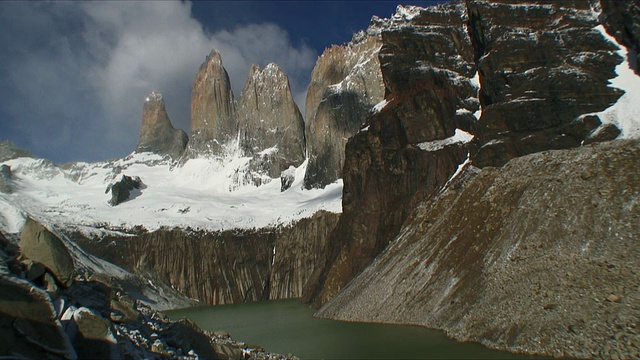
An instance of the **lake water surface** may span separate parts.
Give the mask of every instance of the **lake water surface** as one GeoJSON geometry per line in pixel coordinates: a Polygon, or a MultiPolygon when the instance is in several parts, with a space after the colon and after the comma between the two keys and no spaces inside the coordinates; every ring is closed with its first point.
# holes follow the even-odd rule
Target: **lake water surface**
{"type": "Polygon", "coordinates": [[[226,331],[237,341],[242,341],[248,344],[256,344],[268,351],[285,355],[292,354],[303,359],[535,359],[532,357],[490,350],[478,344],[456,342],[448,338],[441,332],[414,326],[408,326],[352,323],[313,318],[314,310],[296,300],[279,300],[264,302],[217,306],[206,306],[175,310],[164,312],[171,318],[176,320],[185,316],[196,322],[201,328],[211,331],[226,331]]]}

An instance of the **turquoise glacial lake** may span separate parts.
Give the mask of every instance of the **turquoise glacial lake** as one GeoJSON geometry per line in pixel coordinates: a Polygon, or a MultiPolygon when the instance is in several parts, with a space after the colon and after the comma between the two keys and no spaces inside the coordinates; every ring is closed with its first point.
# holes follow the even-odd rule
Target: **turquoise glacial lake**
{"type": "Polygon", "coordinates": [[[296,300],[280,300],[254,303],[216,306],[205,306],[165,311],[170,318],[175,320],[186,317],[196,322],[201,328],[211,331],[227,331],[235,341],[242,341],[248,344],[256,344],[268,351],[285,355],[291,354],[303,359],[535,359],[535,357],[514,354],[492,350],[475,343],[460,343],[446,337],[442,332],[413,326],[354,323],[313,318],[314,310],[296,300]]]}

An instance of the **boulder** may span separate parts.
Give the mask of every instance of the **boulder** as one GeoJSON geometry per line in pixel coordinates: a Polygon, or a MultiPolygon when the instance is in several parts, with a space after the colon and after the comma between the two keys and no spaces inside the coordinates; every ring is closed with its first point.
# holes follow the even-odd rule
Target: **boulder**
{"type": "Polygon", "coordinates": [[[184,318],[172,324],[162,332],[162,336],[168,345],[182,350],[185,355],[192,350],[201,358],[208,359],[220,359],[211,342],[211,339],[205,335],[195,323],[188,319],[184,318]]]}
{"type": "Polygon", "coordinates": [[[56,316],[46,293],[23,280],[12,277],[1,275],[0,280],[0,335],[0,354],[6,355],[11,354],[17,358],[54,358],[75,359],[76,355],[61,327],[56,321],[56,316]]]}
{"type": "Polygon", "coordinates": [[[53,274],[60,283],[66,286],[71,285],[75,274],[74,263],[72,257],[61,239],[41,224],[31,218],[27,218],[26,222],[20,234],[20,241],[19,245],[23,256],[35,262],[41,263],[53,274]]]}
{"type": "Polygon", "coordinates": [[[103,317],[96,311],[85,307],[80,307],[73,315],[74,322],[77,326],[77,332],[75,337],[72,342],[79,358],[98,358],[105,359],[118,357],[119,353],[117,346],[117,341],[113,334],[111,322],[103,317]]]}
{"type": "Polygon", "coordinates": [[[144,105],[139,141],[135,151],[138,152],[151,152],[162,155],[167,155],[173,158],[177,158],[182,155],[186,147],[188,140],[188,136],[183,130],[175,129],[172,125],[169,117],[166,111],[164,101],[162,95],[158,92],[152,92],[146,99],[144,105]]]}

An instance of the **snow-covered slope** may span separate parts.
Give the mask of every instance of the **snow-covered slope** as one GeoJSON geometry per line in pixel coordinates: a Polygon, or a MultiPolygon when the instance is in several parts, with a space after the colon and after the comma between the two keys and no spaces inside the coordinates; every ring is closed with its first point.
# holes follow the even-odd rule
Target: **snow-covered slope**
{"type": "Polygon", "coordinates": [[[97,163],[76,163],[59,167],[46,160],[23,157],[7,161],[12,173],[12,194],[0,193],[0,227],[11,234],[19,231],[27,214],[46,219],[53,225],[92,233],[101,229],[128,229],[138,226],[153,230],[163,227],[176,227],[216,230],[273,226],[309,216],[321,209],[333,212],[341,212],[342,181],[338,181],[320,190],[302,190],[306,162],[295,170],[295,181],[288,190],[281,193],[278,178],[258,187],[245,184],[244,180],[249,175],[247,166],[250,159],[232,155],[224,158],[204,158],[192,159],[180,165],[174,164],[160,156],[150,153],[134,153],[124,159],[97,163]],[[104,192],[109,185],[121,179],[122,175],[139,176],[144,184],[143,188],[132,195],[130,200],[113,207],[107,203],[111,195],[104,192]]]}

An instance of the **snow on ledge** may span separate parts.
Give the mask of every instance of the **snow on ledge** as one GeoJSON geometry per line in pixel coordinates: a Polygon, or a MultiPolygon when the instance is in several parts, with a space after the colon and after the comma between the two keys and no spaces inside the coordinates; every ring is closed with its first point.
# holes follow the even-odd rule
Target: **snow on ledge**
{"type": "Polygon", "coordinates": [[[621,131],[619,139],[640,138],[640,77],[636,75],[628,61],[628,53],[627,49],[606,32],[604,26],[600,25],[594,28],[599,31],[607,40],[619,47],[618,53],[624,60],[615,70],[617,77],[610,80],[610,87],[619,88],[625,92],[618,100],[615,104],[601,112],[594,114],[598,115],[603,123],[610,123],[616,125],[621,131]]]}
{"type": "Polygon", "coordinates": [[[473,135],[460,129],[456,129],[455,134],[447,139],[437,140],[426,142],[416,144],[421,150],[428,151],[436,151],[442,149],[448,145],[459,143],[467,143],[471,141],[474,137],[473,135]]]}

